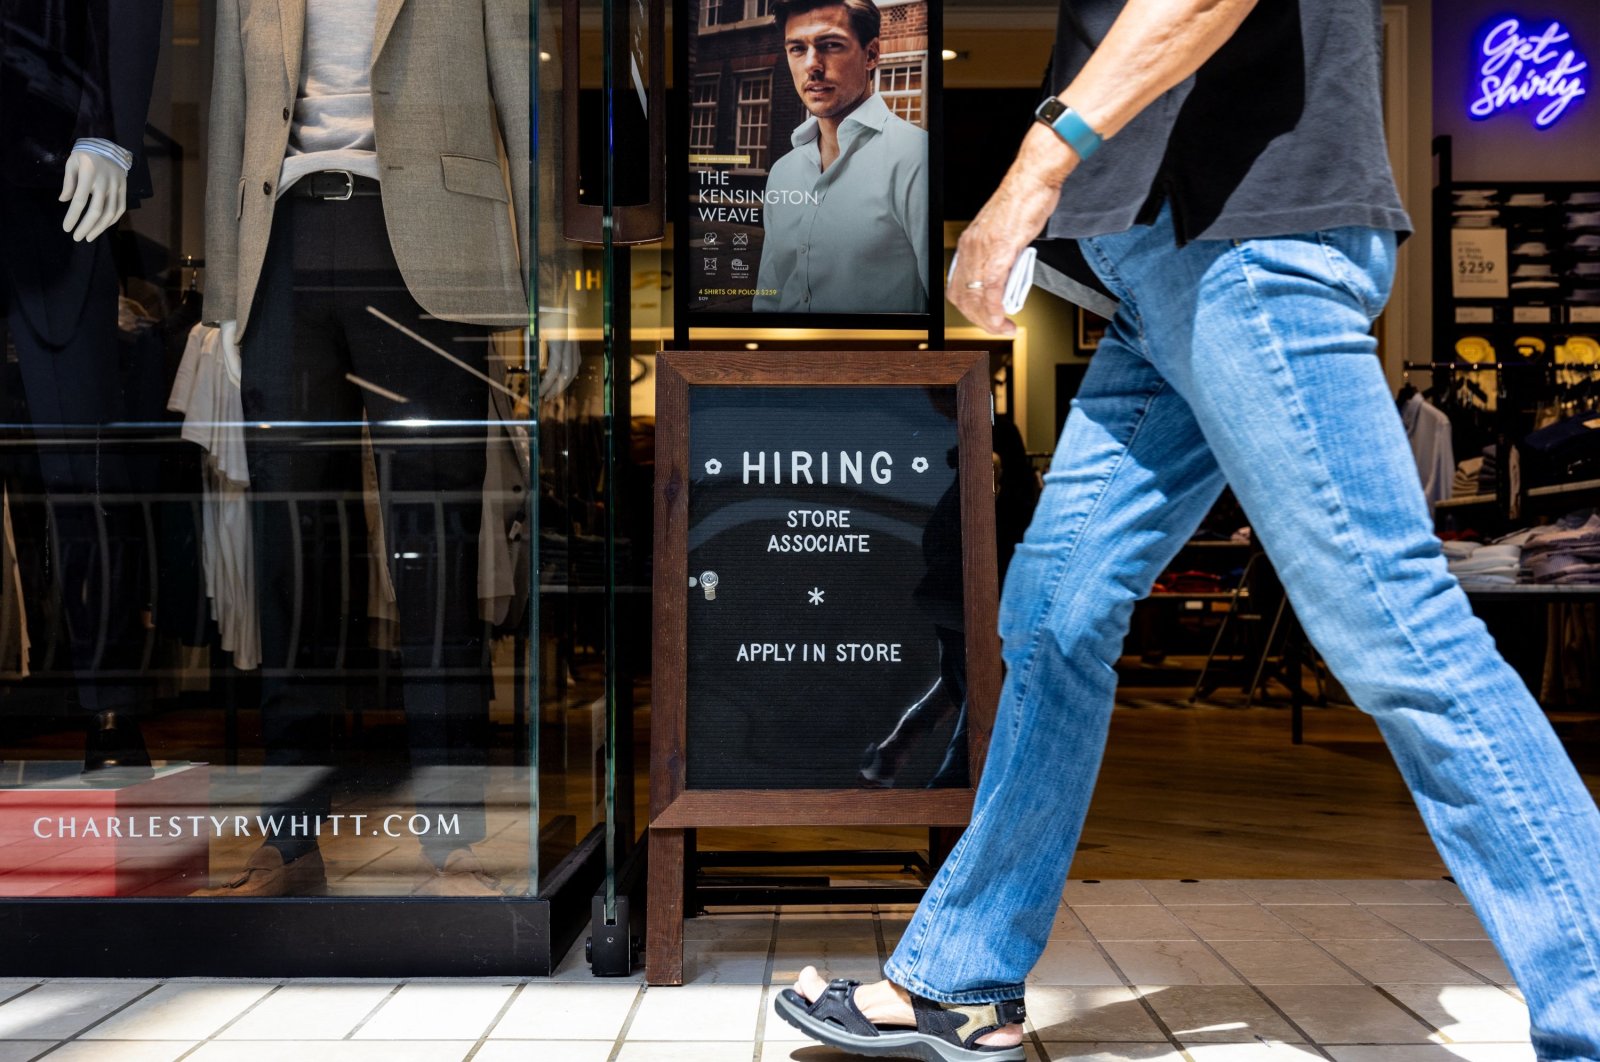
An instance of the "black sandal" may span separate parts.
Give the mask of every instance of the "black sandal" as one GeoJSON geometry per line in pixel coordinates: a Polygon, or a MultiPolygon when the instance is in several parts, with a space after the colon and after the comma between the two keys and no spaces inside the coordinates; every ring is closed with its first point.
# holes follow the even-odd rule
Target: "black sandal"
{"type": "Polygon", "coordinates": [[[978,1045],[977,1039],[1008,1024],[1024,1022],[1026,1015],[1022,1000],[972,1005],[941,1004],[915,995],[911,996],[917,1027],[875,1025],[866,1018],[852,1000],[860,981],[833,980],[815,1002],[809,1002],[794,989],[785,989],[775,1000],[775,1010],[786,1022],[824,1044],[863,1055],[917,1059],[927,1062],[1024,1062],[1024,1046],[1003,1047],[978,1045]]]}

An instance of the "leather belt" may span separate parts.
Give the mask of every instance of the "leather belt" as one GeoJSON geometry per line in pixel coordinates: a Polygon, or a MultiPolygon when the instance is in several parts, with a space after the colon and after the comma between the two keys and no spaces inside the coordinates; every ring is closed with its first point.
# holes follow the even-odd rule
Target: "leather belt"
{"type": "Polygon", "coordinates": [[[344,201],[355,197],[376,196],[381,194],[381,183],[368,177],[341,170],[328,170],[308,174],[291,186],[285,194],[291,197],[330,201],[344,201]]]}

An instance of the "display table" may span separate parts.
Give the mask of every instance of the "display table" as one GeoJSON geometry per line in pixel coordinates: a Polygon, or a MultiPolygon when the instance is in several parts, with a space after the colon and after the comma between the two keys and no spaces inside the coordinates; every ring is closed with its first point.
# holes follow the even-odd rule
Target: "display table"
{"type": "Polygon", "coordinates": [[[83,778],[81,762],[53,761],[0,761],[0,897],[183,896],[208,883],[209,839],[213,834],[207,765],[178,761],[158,761],[150,778],[113,785],[88,784],[83,778]]]}

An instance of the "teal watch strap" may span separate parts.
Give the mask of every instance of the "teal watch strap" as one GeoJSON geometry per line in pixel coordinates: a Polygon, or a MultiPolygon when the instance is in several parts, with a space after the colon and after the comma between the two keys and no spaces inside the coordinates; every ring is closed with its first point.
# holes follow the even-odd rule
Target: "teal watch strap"
{"type": "Polygon", "coordinates": [[[1035,113],[1036,119],[1049,127],[1080,156],[1085,161],[1097,151],[1103,142],[1103,138],[1089,126],[1077,112],[1064,104],[1057,97],[1049,97],[1039,105],[1035,113]]]}

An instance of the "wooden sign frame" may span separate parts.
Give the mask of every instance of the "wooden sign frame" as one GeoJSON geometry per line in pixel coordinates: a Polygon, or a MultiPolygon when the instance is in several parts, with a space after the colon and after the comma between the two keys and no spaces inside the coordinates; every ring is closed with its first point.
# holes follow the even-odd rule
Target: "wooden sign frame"
{"type": "Polygon", "coordinates": [[[655,504],[654,641],[647,979],[650,984],[681,984],[686,831],[701,827],[888,824],[962,827],[968,822],[993,723],[1002,674],[997,622],[998,599],[988,357],[986,352],[895,351],[807,353],[787,352],[664,352],[658,355],[655,504]],[[690,388],[695,387],[907,387],[954,386],[956,390],[968,692],[968,748],[971,788],[893,789],[692,789],[687,786],[687,656],[690,388]]]}

